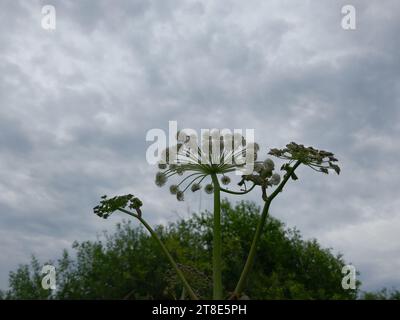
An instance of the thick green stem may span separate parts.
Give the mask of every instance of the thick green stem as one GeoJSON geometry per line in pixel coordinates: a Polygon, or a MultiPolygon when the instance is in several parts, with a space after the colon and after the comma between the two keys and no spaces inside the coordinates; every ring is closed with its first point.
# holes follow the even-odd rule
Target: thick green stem
{"type": "Polygon", "coordinates": [[[166,256],[175,270],[178,276],[182,282],[184,287],[189,295],[193,300],[198,300],[198,298],[187,281],[182,272],[164,244],[161,240],[157,234],[145,220],[140,216],[122,208],[117,209],[122,212],[126,213],[138,219],[149,232],[152,236],[159,244],[163,251],[166,256]]]}
{"type": "Polygon", "coordinates": [[[268,215],[269,205],[270,207],[270,201],[266,201],[264,205],[260,220],[257,227],[247,259],[241,275],[234,292],[234,296],[237,297],[242,293],[244,287],[250,271],[254,262],[257,245],[261,236],[264,225],[268,215]]]}
{"type": "Polygon", "coordinates": [[[220,300],[223,298],[222,287],[222,262],[221,253],[222,249],[221,230],[221,219],[220,196],[220,187],[217,176],[213,173],[212,178],[214,189],[214,201],[213,234],[213,300],[220,300]]]}
{"type": "Polygon", "coordinates": [[[242,292],[244,288],[251,269],[254,262],[256,252],[258,243],[261,237],[262,231],[269,213],[269,208],[272,201],[282,190],[285,185],[296,169],[301,163],[300,161],[297,161],[290,171],[286,175],[285,177],[279,185],[270,196],[266,200],[262,211],[260,220],[257,226],[256,232],[253,238],[252,244],[250,249],[249,254],[236,287],[233,293],[232,298],[238,298],[242,292]]]}

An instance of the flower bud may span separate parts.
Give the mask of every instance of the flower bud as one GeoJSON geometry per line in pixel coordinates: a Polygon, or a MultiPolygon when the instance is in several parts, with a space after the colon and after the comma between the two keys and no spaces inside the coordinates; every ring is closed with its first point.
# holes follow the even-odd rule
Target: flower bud
{"type": "Polygon", "coordinates": [[[212,194],[214,190],[214,188],[213,184],[207,184],[204,189],[207,194],[212,194]]]}
{"type": "Polygon", "coordinates": [[[195,192],[201,189],[201,185],[197,183],[193,183],[195,184],[192,184],[191,189],[192,192],[195,192]]]}
{"type": "Polygon", "coordinates": [[[165,170],[167,168],[167,164],[165,163],[158,163],[158,168],[161,170],[165,170]]]}
{"type": "Polygon", "coordinates": [[[270,184],[274,185],[278,185],[280,182],[281,178],[279,174],[275,173],[274,173],[270,179],[270,181],[269,179],[270,184]]]}
{"type": "Polygon", "coordinates": [[[228,185],[231,181],[230,177],[229,176],[225,176],[225,174],[221,179],[221,183],[224,185],[228,185]]]}
{"type": "Polygon", "coordinates": [[[178,201],[184,201],[184,193],[182,191],[178,191],[176,195],[178,201]]]}
{"type": "Polygon", "coordinates": [[[176,195],[178,193],[179,189],[180,188],[176,185],[171,185],[170,188],[170,192],[172,195],[176,195]]]}
{"type": "Polygon", "coordinates": [[[155,182],[157,186],[162,187],[167,181],[167,176],[162,172],[157,172],[155,182]]]}

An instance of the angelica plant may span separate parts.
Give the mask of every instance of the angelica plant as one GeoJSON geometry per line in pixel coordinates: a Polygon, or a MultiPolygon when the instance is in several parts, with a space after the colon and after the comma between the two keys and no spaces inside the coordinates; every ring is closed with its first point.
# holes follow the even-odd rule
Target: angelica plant
{"type": "MultiPolygon", "coordinates": [[[[234,291],[228,297],[232,299],[239,299],[242,295],[248,277],[253,264],[258,244],[269,213],[270,204],[283,189],[289,179],[297,180],[296,169],[302,164],[320,172],[327,173],[333,169],[338,175],[341,169],[334,163],[338,161],[332,153],[297,144],[293,142],[289,144],[283,149],[272,149],[268,154],[286,161],[280,168],[280,173],[276,172],[275,163],[271,158],[258,160],[259,144],[252,142],[246,142],[245,138],[237,134],[233,135],[214,130],[203,135],[199,145],[196,135],[190,135],[180,131],[177,144],[163,151],[161,159],[158,165],[159,170],[155,176],[155,184],[160,187],[164,187],[171,181],[169,192],[179,201],[184,201],[186,192],[197,192],[203,189],[208,194],[213,194],[213,247],[212,258],[213,280],[213,299],[224,299],[222,280],[222,271],[221,210],[221,193],[236,195],[245,195],[258,187],[261,192],[261,197],[264,203],[260,218],[245,265],[234,291]],[[236,191],[227,187],[232,181],[231,174],[241,172],[236,191]]],[[[105,195],[99,205],[94,208],[95,213],[105,219],[113,212],[117,210],[128,214],[139,220],[159,244],[181,281],[185,290],[192,299],[198,299],[197,295],[157,234],[144,219],[140,208],[142,204],[140,200],[132,195],[127,195],[108,199],[105,195]]]]}
{"type": "MultiPolygon", "coordinates": [[[[253,264],[258,243],[268,215],[271,203],[282,190],[289,179],[297,180],[298,178],[294,171],[302,164],[309,167],[315,171],[327,174],[332,170],[339,174],[341,169],[335,162],[339,161],[335,158],[333,153],[327,151],[314,149],[313,147],[305,147],[304,145],[291,142],[282,149],[271,149],[269,154],[286,161],[281,167],[281,171],[285,172],[282,180],[276,188],[268,195],[266,190],[269,185],[261,180],[262,173],[254,174],[242,177],[245,180],[251,180],[261,187],[264,204],[261,215],[245,265],[235,289],[231,296],[231,299],[238,299],[241,295],[253,264]]],[[[264,162],[264,169],[267,165],[269,170],[274,168],[273,161],[268,160],[264,162]]],[[[274,174],[269,173],[271,180],[274,174]]]]}
{"type": "MultiPolygon", "coordinates": [[[[223,299],[222,272],[222,259],[221,254],[222,250],[221,231],[221,192],[227,192],[227,190],[220,185],[228,185],[232,179],[227,175],[238,170],[246,173],[253,164],[259,150],[258,144],[254,143],[246,143],[246,139],[239,134],[234,135],[226,134],[217,130],[204,133],[200,145],[197,140],[197,135],[189,135],[184,132],[178,133],[178,144],[165,150],[158,165],[160,170],[156,175],[155,182],[157,186],[161,187],[165,185],[169,179],[177,177],[179,181],[169,187],[170,193],[176,197],[178,201],[183,201],[185,192],[190,189],[193,193],[203,188],[201,183],[205,184],[204,189],[207,194],[213,194],[213,299],[223,299]]],[[[249,192],[251,189],[242,192],[242,194],[249,192]]]]}
{"type": "Polygon", "coordinates": [[[127,194],[129,195],[118,196],[108,199],[106,195],[103,195],[100,204],[94,207],[94,213],[100,217],[106,219],[115,211],[120,211],[129,215],[137,219],[149,232],[159,244],[165,255],[168,259],[181,281],[185,289],[188,293],[191,299],[198,300],[198,297],[189,284],[175,261],[162,241],[157,234],[149,224],[143,219],[142,215],[141,206],[143,205],[142,201],[138,198],[131,194],[127,194]]]}

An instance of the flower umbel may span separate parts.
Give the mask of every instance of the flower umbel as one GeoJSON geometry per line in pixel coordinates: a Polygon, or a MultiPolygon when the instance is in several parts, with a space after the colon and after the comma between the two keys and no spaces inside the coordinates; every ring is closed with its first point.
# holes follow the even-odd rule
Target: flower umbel
{"type": "Polygon", "coordinates": [[[239,185],[245,185],[246,181],[252,182],[253,184],[252,188],[255,186],[260,186],[262,190],[264,200],[266,197],[266,188],[278,185],[280,181],[280,175],[274,172],[275,165],[272,159],[267,159],[264,161],[258,161],[255,163],[253,172],[251,174],[243,175],[242,179],[239,183],[239,185]]]}
{"type": "MultiPolygon", "coordinates": [[[[231,178],[226,175],[237,170],[245,170],[253,166],[259,150],[258,144],[254,143],[246,143],[246,139],[241,134],[226,134],[219,130],[212,130],[206,132],[202,137],[200,145],[197,140],[197,135],[189,135],[184,132],[178,132],[178,144],[174,147],[165,149],[162,153],[162,158],[157,167],[161,170],[156,174],[155,181],[156,185],[160,187],[164,186],[169,179],[174,176],[182,176],[182,179],[176,184],[170,185],[170,193],[176,196],[179,201],[183,201],[185,191],[189,189],[193,192],[200,190],[205,179],[214,175],[222,175],[221,182],[223,185],[227,185],[231,182],[231,178]]],[[[213,189],[209,186],[204,187],[205,193],[212,193],[213,189]]]]}
{"type": "Polygon", "coordinates": [[[286,164],[286,167],[282,167],[282,169],[287,171],[289,167],[293,161],[299,161],[303,164],[308,166],[314,170],[328,174],[329,170],[334,170],[338,175],[340,172],[340,168],[335,162],[339,161],[335,158],[333,153],[327,151],[314,149],[313,147],[306,147],[301,144],[297,144],[294,142],[292,142],[288,144],[287,143],[286,148],[280,149],[271,149],[270,154],[284,160],[290,160],[289,164],[286,164]]]}
{"type": "Polygon", "coordinates": [[[107,219],[112,213],[120,208],[125,208],[132,209],[136,210],[139,215],[141,214],[140,208],[143,204],[141,200],[131,194],[127,194],[129,195],[118,196],[108,199],[106,195],[102,196],[101,199],[100,204],[93,208],[95,214],[102,218],[107,219]]]}

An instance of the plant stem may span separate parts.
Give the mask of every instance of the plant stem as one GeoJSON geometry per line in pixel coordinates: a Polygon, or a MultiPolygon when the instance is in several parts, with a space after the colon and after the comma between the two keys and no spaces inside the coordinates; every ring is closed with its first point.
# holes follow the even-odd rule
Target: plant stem
{"type": "Polygon", "coordinates": [[[262,230],[264,226],[267,217],[270,204],[270,201],[266,201],[264,205],[260,220],[257,226],[256,232],[254,236],[250,250],[244,267],[234,292],[232,296],[238,297],[242,292],[251,269],[253,264],[257,247],[258,242],[261,236],[262,230]]]}
{"type": "Polygon", "coordinates": [[[246,191],[238,192],[233,191],[226,189],[222,187],[220,187],[220,190],[223,192],[230,194],[239,195],[243,195],[248,193],[252,191],[256,185],[257,184],[253,184],[253,186],[247,190],[246,191]]]}
{"type": "Polygon", "coordinates": [[[182,290],[180,300],[185,300],[186,292],[185,287],[183,287],[182,290]]]}
{"type": "Polygon", "coordinates": [[[260,220],[257,226],[256,232],[253,239],[249,254],[236,287],[232,295],[233,298],[238,298],[242,292],[244,288],[255,258],[255,255],[258,243],[261,237],[262,231],[269,213],[269,208],[272,201],[282,190],[284,186],[292,175],[296,169],[301,163],[300,161],[297,161],[279,185],[265,202],[264,206],[262,211],[260,220]]]}
{"type": "Polygon", "coordinates": [[[199,300],[197,296],[194,292],[184,276],[182,272],[164,244],[161,240],[157,234],[145,220],[140,216],[122,208],[119,208],[118,210],[134,217],[138,219],[144,226],[149,232],[152,236],[158,242],[164,253],[167,257],[171,264],[175,270],[178,276],[182,282],[191,299],[195,300],[199,300]]]}
{"type": "Polygon", "coordinates": [[[223,298],[222,289],[222,268],[221,253],[222,249],[221,230],[221,218],[220,195],[220,187],[217,176],[216,174],[212,174],[212,179],[214,187],[214,204],[213,243],[213,300],[220,300],[223,298]]]}

